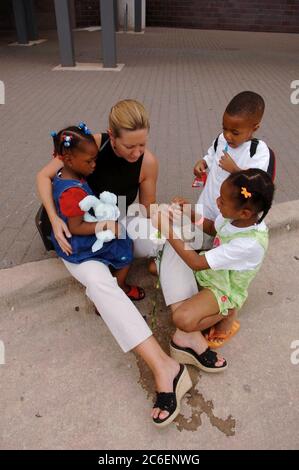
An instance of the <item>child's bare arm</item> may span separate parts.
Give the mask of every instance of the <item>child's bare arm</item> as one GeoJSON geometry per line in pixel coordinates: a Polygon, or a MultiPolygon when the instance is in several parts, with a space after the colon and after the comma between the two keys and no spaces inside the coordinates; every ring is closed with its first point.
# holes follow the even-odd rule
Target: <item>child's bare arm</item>
{"type": "Polygon", "coordinates": [[[215,146],[215,141],[214,141],[208,150],[205,156],[196,163],[193,171],[195,176],[201,178],[203,173],[208,169],[210,169],[214,160],[215,156],[215,151],[214,144],[215,146]]]}
{"type": "Polygon", "coordinates": [[[209,269],[210,267],[206,259],[205,255],[201,255],[197,253],[193,250],[185,250],[185,243],[181,240],[173,237],[173,233],[171,229],[168,240],[169,242],[178,254],[192,270],[198,271],[201,270],[209,269]]]}
{"type": "Polygon", "coordinates": [[[68,225],[70,232],[74,235],[94,235],[96,231],[111,230],[117,237],[120,229],[118,223],[113,221],[89,222],[85,222],[82,216],[76,216],[74,217],[68,217],[68,225]]]}
{"type": "Polygon", "coordinates": [[[216,233],[217,233],[216,231],[214,222],[208,219],[204,219],[203,224],[203,229],[204,233],[205,233],[211,236],[215,237],[216,233]]]}
{"type": "Polygon", "coordinates": [[[87,222],[83,221],[83,216],[76,216],[72,217],[68,217],[67,222],[71,234],[76,235],[94,235],[97,223],[87,222]]]}
{"type": "Polygon", "coordinates": [[[200,159],[195,165],[193,171],[194,175],[198,177],[201,177],[202,173],[206,171],[207,167],[208,167],[206,161],[204,159],[200,159]]]}
{"type": "Polygon", "coordinates": [[[173,222],[171,213],[160,211],[156,215],[152,221],[153,225],[165,235],[172,246],[179,255],[191,269],[198,271],[199,270],[209,269],[210,267],[206,259],[205,255],[201,255],[197,254],[194,250],[186,250],[185,247],[185,242],[184,242],[176,237],[173,228],[173,222]]]}

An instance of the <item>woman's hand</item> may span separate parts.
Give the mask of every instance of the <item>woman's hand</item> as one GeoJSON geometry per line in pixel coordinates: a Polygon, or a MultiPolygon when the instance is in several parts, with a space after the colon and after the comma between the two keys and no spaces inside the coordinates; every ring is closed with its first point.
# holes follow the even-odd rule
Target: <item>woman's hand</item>
{"type": "Polygon", "coordinates": [[[181,197],[175,197],[172,201],[172,208],[174,214],[173,216],[173,220],[174,224],[179,226],[189,224],[192,220],[194,223],[195,216],[195,212],[190,201],[181,197]]]}
{"type": "Polygon", "coordinates": [[[66,237],[71,238],[71,234],[66,223],[60,218],[57,215],[54,220],[51,222],[54,235],[59,245],[64,253],[68,255],[72,254],[72,248],[66,237]]]}
{"type": "Polygon", "coordinates": [[[152,215],[151,221],[153,226],[158,230],[168,239],[170,228],[172,228],[173,222],[173,214],[171,209],[169,205],[168,207],[164,207],[159,209],[155,212],[152,215]]]}
{"type": "Polygon", "coordinates": [[[205,172],[207,168],[207,164],[205,160],[203,159],[202,159],[198,161],[194,167],[193,172],[195,176],[200,177],[203,175],[201,174],[205,172]]]}
{"type": "Polygon", "coordinates": [[[182,209],[184,205],[188,204],[189,206],[190,202],[190,201],[182,197],[178,196],[174,197],[171,201],[171,203],[176,205],[180,206],[181,210],[182,209]]]}

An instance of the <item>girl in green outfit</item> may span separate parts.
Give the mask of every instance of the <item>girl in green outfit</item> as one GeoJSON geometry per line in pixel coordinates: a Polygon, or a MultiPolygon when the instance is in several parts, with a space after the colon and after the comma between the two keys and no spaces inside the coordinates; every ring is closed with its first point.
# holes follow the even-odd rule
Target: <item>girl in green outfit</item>
{"type": "MultiPolygon", "coordinates": [[[[171,355],[180,362],[192,364],[207,372],[218,372],[226,368],[226,361],[218,356],[209,348],[209,344],[201,332],[212,327],[217,328],[218,334],[222,331],[231,331],[236,318],[237,312],[242,306],[247,298],[249,285],[261,266],[268,244],[268,230],[263,220],[271,207],[274,193],[274,186],[270,176],[262,170],[258,169],[241,170],[232,174],[223,182],[217,204],[221,214],[215,220],[214,227],[210,228],[203,221],[203,230],[215,237],[213,249],[207,252],[198,254],[195,250],[186,249],[185,244],[182,240],[175,237],[172,228],[172,216],[171,211],[161,211],[156,218],[156,226],[165,234],[167,229],[168,241],[193,272],[201,290],[190,298],[184,301],[171,305],[174,323],[177,328],[171,343],[171,355]]],[[[192,222],[196,224],[195,213],[192,222]]]]}

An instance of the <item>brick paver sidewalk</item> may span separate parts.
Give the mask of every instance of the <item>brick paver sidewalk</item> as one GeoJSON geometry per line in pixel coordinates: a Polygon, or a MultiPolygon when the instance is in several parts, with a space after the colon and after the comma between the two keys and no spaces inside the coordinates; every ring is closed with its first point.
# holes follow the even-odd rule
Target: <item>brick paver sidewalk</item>
{"type": "MultiPolygon", "coordinates": [[[[299,79],[298,36],[294,34],[250,33],[156,28],[147,28],[145,35],[118,34],[118,61],[126,64],[122,72],[81,72],[51,72],[52,68],[59,64],[58,43],[55,31],[42,32],[40,36],[48,38],[48,42],[34,47],[8,47],[7,43],[14,37],[0,37],[0,78],[6,85],[6,104],[0,107],[1,123],[1,155],[0,256],[0,268],[47,257],[34,225],[34,216],[39,204],[35,187],[35,174],[51,157],[50,130],[85,120],[93,131],[106,130],[109,108],[118,100],[129,97],[139,99],[146,105],[151,117],[150,149],[158,155],[161,163],[158,192],[159,200],[164,203],[172,196],[179,193],[195,200],[196,194],[191,188],[193,163],[203,153],[220,130],[223,110],[230,98],[238,92],[247,89],[255,90],[264,96],[267,107],[263,124],[258,136],[266,141],[276,151],[278,158],[278,171],[276,201],[280,202],[299,198],[298,120],[299,106],[290,103],[291,81],[299,79]]],[[[100,61],[100,32],[75,32],[77,61],[100,61]]]]}

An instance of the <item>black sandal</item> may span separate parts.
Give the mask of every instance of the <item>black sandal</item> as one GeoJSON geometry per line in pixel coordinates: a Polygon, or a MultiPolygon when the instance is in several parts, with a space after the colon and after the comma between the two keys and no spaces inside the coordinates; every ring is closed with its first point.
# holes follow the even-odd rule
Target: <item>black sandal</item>
{"type": "Polygon", "coordinates": [[[184,348],[177,345],[171,340],[170,347],[170,355],[178,362],[182,364],[189,364],[194,366],[206,372],[217,373],[222,371],[227,368],[227,363],[225,359],[222,366],[216,366],[218,359],[217,352],[213,351],[208,347],[202,354],[198,355],[195,351],[190,348],[184,348]]]}
{"type": "Polygon", "coordinates": [[[162,428],[166,426],[172,422],[180,412],[180,402],[182,398],[186,393],[192,386],[192,383],[186,366],[181,364],[179,373],[178,373],[173,382],[173,392],[156,392],[156,400],[153,408],[160,408],[161,411],[166,411],[170,414],[166,418],[162,419],[158,418],[152,418],[155,425],[162,428]]]}

